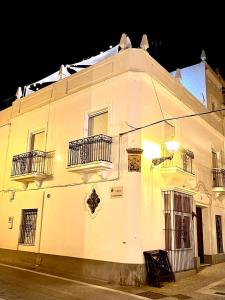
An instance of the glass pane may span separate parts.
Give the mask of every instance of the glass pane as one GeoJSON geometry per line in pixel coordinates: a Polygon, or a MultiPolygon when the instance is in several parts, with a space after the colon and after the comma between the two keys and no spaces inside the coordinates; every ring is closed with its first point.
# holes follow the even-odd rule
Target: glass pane
{"type": "Polygon", "coordinates": [[[183,196],[183,212],[186,213],[191,213],[191,197],[187,196],[183,196]]]}
{"type": "Polygon", "coordinates": [[[182,195],[180,193],[174,192],[174,211],[181,212],[182,212],[182,195]]]}
{"type": "Polygon", "coordinates": [[[168,192],[164,192],[164,210],[166,211],[170,211],[171,209],[171,201],[170,201],[171,199],[170,194],[171,196],[171,192],[169,190],[168,192]]]}
{"type": "Polygon", "coordinates": [[[171,214],[169,213],[165,213],[165,249],[167,250],[171,250],[171,238],[172,240],[171,233],[171,214]]]}
{"type": "Polygon", "coordinates": [[[31,152],[33,150],[37,150],[44,151],[44,144],[45,132],[38,132],[40,133],[32,134],[31,139],[31,150],[30,148],[31,152]]]}
{"type": "Polygon", "coordinates": [[[177,249],[181,249],[181,235],[182,229],[181,216],[179,215],[175,215],[175,248],[177,249]]]}
{"type": "Polygon", "coordinates": [[[190,217],[188,216],[184,216],[183,219],[183,234],[184,248],[190,248],[190,217]]]}
{"type": "Polygon", "coordinates": [[[214,168],[218,168],[218,166],[217,153],[213,151],[212,152],[212,167],[214,168]]]}
{"type": "Polygon", "coordinates": [[[103,113],[92,116],[89,117],[89,124],[88,132],[89,136],[102,134],[106,134],[107,136],[108,130],[108,112],[104,112],[106,113],[103,113]]]}

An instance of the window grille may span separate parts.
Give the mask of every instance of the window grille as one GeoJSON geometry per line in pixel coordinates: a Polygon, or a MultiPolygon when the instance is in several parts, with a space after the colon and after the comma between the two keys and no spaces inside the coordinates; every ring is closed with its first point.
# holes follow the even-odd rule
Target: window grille
{"type": "Polygon", "coordinates": [[[37,218],[37,209],[23,209],[22,212],[22,217],[20,230],[20,234],[19,243],[21,244],[34,245],[35,241],[36,224],[37,218]]]}

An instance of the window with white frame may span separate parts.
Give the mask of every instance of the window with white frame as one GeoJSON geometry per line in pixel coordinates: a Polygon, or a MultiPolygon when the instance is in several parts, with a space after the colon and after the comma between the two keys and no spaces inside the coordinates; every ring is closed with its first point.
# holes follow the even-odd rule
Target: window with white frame
{"type": "Polygon", "coordinates": [[[19,243],[21,244],[30,245],[34,245],[35,241],[36,225],[37,218],[37,214],[38,210],[36,209],[23,209],[22,212],[22,216],[20,228],[20,234],[19,243]]]}
{"type": "Polygon", "coordinates": [[[88,119],[88,136],[92,136],[102,134],[108,135],[108,111],[106,110],[101,110],[103,111],[96,112],[92,114],[89,114],[88,119]]]}
{"type": "Polygon", "coordinates": [[[216,151],[214,150],[212,150],[212,168],[218,168],[218,164],[219,166],[218,161],[218,155],[216,151]]]}
{"type": "Polygon", "coordinates": [[[164,204],[165,226],[165,250],[180,250],[190,248],[193,246],[191,241],[192,235],[192,203],[192,196],[190,195],[175,191],[166,191],[163,193],[164,197],[164,204]]]}
{"type": "Polygon", "coordinates": [[[30,147],[30,151],[34,150],[39,151],[44,151],[45,132],[46,131],[42,131],[38,132],[35,132],[31,134],[30,147]]]}

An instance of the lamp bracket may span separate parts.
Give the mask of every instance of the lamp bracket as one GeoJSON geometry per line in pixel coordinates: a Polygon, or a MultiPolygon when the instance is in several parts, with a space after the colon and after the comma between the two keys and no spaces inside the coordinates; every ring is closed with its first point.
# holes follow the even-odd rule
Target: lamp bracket
{"type": "Polygon", "coordinates": [[[172,160],[173,158],[173,156],[166,156],[168,157],[164,157],[152,159],[152,163],[155,167],[156,166],[160,164],[166,160],[172,160]]]}

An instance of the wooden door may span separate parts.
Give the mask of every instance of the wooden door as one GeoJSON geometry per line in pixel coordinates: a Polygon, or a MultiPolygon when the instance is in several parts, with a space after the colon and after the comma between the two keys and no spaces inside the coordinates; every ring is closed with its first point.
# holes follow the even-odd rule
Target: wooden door
{"type": "Polygon", "coordinates": [[[219,253],[223,253],[223,245],[222,230],[222,222],[220,214],[215,216],[216,220],[216,229],[217,245],[217,252],[219,253]]]}
{"type": "Polygon", "coordinates": [[[198,255],[200,258],[200,263],[204,263],[204,250],[203,237],[203,233],[202,216],[202,208],[198,207],[196,207],[196,211],[197,227],[197,233],[198,251],[198,255]]]}

